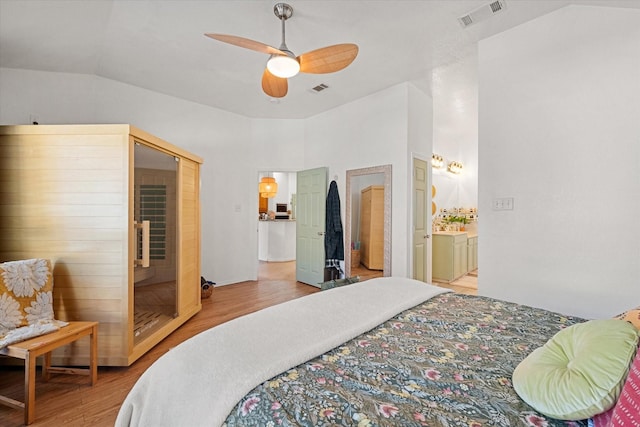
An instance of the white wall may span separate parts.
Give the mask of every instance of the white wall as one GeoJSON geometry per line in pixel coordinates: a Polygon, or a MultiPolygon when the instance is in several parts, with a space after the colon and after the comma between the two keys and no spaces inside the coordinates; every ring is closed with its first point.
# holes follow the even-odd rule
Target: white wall
{"type": "Polygon", "coordinates": [[[0,68],[0,124],[31,124],[30,117],[35,114],[42,124],[59,124],[68,123],[72,116],[74,124],[90,124],[96,122],[96,111],[95,94],[98,81],[95,76],[76,74],[55,73],[35,71],[0,68]]]}
{"type": "Polygon", "coordinates": [[[430,153],[431,129],[429,115],[423,119],[430,125],[421,127],[416,124],[411,125],[410,106],[421,106],[420,111],[428,114],[431,101],[429,96],[410,83],[404,83],[344,105],[305,120],[305,169],[329,165],[329,180],[337,176],[338,191],[341,196],[343,227],[346,220],[345,213],[346,170],[392,164],[392,221],[391,268],[393,276],[408,276],[407,262],[408,238],[406,231],[408,225],[410,196],[409,191],[409,145],[430,153]]]}
{"type": "MultiPolygon", "coordinates": [[[[385,164],[393,164],[393,220],[392,269],[394,275],[406,275],[407,238],[405,232],[407,225],[407,157],[410,107],[422,106],[421,112],[427,111],[431,99],[411,84],[402,84],[306,120],[251,119],[231,113],[94,76],[9,69],[0,69],[0,124],[28,124],[31,114],[37,114],[41,124],[84,123],[129,123],[205,158],[202,173],[202,275],[220,284],[228,284],[257,278],[257,240],[258,184],[260,171],[292,171],[328,166],[330,180],[337,176],[340,194],[344,197],[346,170],[385,164]]],[[[425,143],[424,153],[430,153],[430,118],[427,125],[412,125],[412,137],[417,151],[425,143]]]]}
{"type": "Polygon", "coordinates": [[[457,207],[469,208],[478,206],[478,65],[477,50],[452,64],[434,69],[432,76],[433,108],[433,152],[445,157],[445,168],[433,171],[433,182],[437,189],[435,201],[439,209],[457,207]],[[456,175],[446,171],[446,165],[452,161],[461,162],[464,166],[462,174],[456,175]]]}
{"type": "Polygon", "coordinates": [[[7,69],[0,69],[0,124],[28,124],[30,113],[37,113],[41,124],[114,123],[129,123],[205,158],[201,176],[202,238],[202,274],[209,280],[228,283],[245,280],[255,266],[254,259],[246,253],[254,250],[257,261],[257,245],[247,250],[247,242],[256,242],[257,182],[257,159],[263,159],[269,155],[259,142],[251,147],[252,121],[245,117],[94,76],[7,69]]]}
{"type": "MultiPolygon", "coordinates": [[[[250,215],[248,222],[238,228],[227,230],[225,237],[233,241],[242,248],[242,253],[238,255],[242,258],[243,269],[235,269],[228,271],[232,275],[228,275],[218,284],[229,284],[247,280],[256,280],[258,275],[257,238],[257,227],[258,197],[257,186],[259,172],[264,171],[293,172],[304,169],[304,120],[259,119],[250,119],[250,138],[243,147],[247,147],[247,151],[251,153],[251,159],[243,163],[243,157],[227,158],[226,161],[235,168],[240,170],[253,178],[242,191],[250,199],[247,204],[250,215]],[[235,242],[234,234],[244,235],[245,230],[249,232],[241,241],[235,242]]],[[[275,202],[273,202],[273,210],[275,210],[275,202]]]]}
{"type": "Polygon", "coordinates": [[[479,290],[481,294],[587,317],[608,317],[639,303],[640,265],[640,163],[640,10],[570,6],[480,42],[479,51],[480,88],[479,109],[480,190],[479,290]],[[514,211],[491,211],[491,200],[499,197],[514,197],[514,211]]]}

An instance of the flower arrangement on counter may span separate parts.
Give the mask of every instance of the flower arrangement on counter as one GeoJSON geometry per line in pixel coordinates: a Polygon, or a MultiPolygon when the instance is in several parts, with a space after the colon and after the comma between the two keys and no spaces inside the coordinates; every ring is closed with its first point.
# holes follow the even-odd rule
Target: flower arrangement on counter
{"type": "Polygon", "coordinates": [[[456,208],[446,209],[442,208],[437,216],[433,219],[433,231],[466,231],[466,225],[477,220],[477,208],[456,208]]]}

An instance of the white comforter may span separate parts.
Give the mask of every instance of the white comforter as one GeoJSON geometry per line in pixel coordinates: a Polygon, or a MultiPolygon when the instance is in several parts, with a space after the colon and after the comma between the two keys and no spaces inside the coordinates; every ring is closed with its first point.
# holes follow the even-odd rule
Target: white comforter
{"type": "Polygon", "coordinates": [[[220,426],[240,399],[256,386],[274,376],[328,351],[369,330],[399,313],[447,290],[410,279],[389,277],[374,279],[314,294],[271,307],[233,320],[196,335],[168,352],[147,369],[131,390],[121,407],[115,426],[192,426],[220,426]]]}

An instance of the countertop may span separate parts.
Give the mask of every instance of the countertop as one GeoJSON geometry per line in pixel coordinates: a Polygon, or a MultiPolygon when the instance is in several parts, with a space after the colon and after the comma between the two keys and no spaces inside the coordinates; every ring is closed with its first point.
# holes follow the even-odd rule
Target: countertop
{"type": "Polygon", "coordinates": [[[465,234],[469,237],[476,237],[478,236],[477,232],[459,231],[440,231],[432,233],[435,235],[452,235],[450,236],[465,234]]]}

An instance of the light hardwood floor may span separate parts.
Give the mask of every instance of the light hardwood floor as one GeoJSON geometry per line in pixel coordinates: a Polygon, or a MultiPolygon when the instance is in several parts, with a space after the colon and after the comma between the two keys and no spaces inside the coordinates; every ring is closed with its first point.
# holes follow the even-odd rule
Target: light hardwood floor
{"type": "Polygon", "coordinates": [[[450,283],[434,282],[432,283],[435,285],[448,288],[458,293],[473,295],[477,295],[478,270],[474,270],[468,274],[450,283]]]}
{"type": "MultiPolygon", "coordinates": [[[[251,281],[215,288],[211,297],[203,300],[203,308],[200,312],[128,368],[99,367],[97,384],[92,387],[87,385],[85,377],[56,375],[47,383],[38,378],[36,388],[36,421],[31,425],[37,427],[51,426],[94,427],[113,426],[120,406],[132,386],[148,366],[174,346],[204,330],[237,317],[283,302],[319,291],[319,289],[295,281],[295,263],[259,263],[259,281],[251,281]]],[[[24,377],[22,367],[10,366],[0,366],[0,393],[22,401],[24,377]]],[[[0,427],[15,427],[23,425],[23,412],[0,405],[0,427]]],[[[472,292],[470,287],[457,287],[454,282],[448,285],[440,285],[462,292],[472,292]]]]}
{"type": "MultiPolygon", "coordinates": [[[[474,295],[477,295],[477,270],[476,270],[450,283],[438,282],[433,282],[434,285],[450,289],[458,293],[474,295]]],[[[381,277],[384,272],[377,270],[369,270],[361,265],[356,268],[352,268],[351,276],[359,276],[361,280],[365,280],[376,277],[381,277]]],[[[295,269],[295,262],[292,268],[295,269]]]]}

